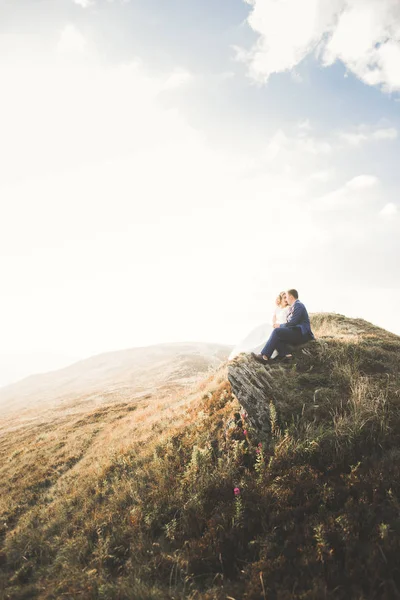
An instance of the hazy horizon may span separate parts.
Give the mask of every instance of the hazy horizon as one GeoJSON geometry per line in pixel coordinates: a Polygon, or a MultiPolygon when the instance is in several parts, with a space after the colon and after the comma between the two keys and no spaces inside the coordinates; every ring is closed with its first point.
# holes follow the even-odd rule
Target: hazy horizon
{"type": "Polygon", "coordinates": [[[310,312],[333,312],[364,319],[400,335],[400,315],[392,308],[400,292],[399,134],[400,126],[400,6],[397,0],[303,0],[223,0],[219,3],[172,0],[167,4],[161,0],[67,0],[34,2],[19,0],[0,7],[0,125],[0,190],[3,213],[0,227],[1,303],[0,388],[32,374],[55,370],[97,354],[136,347],[189,340],[235,345],[253,328],[271,318],[277,292],[295,286],[310,312]]]}
{"type": "MultiPolygon", "coordinates": [[[[107,350],[103,352],[96,353],[92,355],[72,359],[69,363],[68,360],[60,362],[58,366],[43,371],[33,372],[12,381],[11,380],[4,384],[0,383],[0,389],[21,381],[31,376],[39,375],[43,375],[67,368],[84,361],[109,354],[128,352],[132,350],[138,350],[152,348],[159,346],[178,346],[207,344],[230,348],[234,345],[226,344],[220,344],[217,342],[201,342],[193,340],[183,340],[185,341],[167,342],[163,342],[159,344],[154,344],[139,346],[134,346],[127,348],[123,348],[111,350],[107,350]]],[[[54,356],[50,354],[49,358],[54,360],[54,356]]]]}

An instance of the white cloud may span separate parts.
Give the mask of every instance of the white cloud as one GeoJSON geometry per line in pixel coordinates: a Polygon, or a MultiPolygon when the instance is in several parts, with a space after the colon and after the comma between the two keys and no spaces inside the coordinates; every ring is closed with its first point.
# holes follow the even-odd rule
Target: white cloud
{"type": "Polygon", "coordinates": [[[385,205],[385,206],[380,212],[381,215],[386,217],[395,215],[396,213],[397,215],[398,210],[397,206],[393,203],[389,203],[385,205]]]}
{"type": "Polygon", "coordinates": [[[300,131],[304,131],[308,132],[312,130],[312,126],[309,119],[302,120],[304,121],[299,122],[297,126],[300,131]]]}
{"type": "Polygon", "coordinates": [[[84,53],[87,47],[87,42],[85,38],[74,25],[68,23],[64,28],[61,34],[57,45],[57,49],[59,53],[68,54],[80,54],[84,53]]]}
{"type": "Polygon", "coordinates": [[[300,124],[298,135],[293,136],[289,136],[282,130],[278,130],[272,137],[267,146],[265,153],[265,157],[269,162],[279,158],[280,162],[285,156],[297,154],[312,155],[328,155],[332,150],[332,145],[327,139],[315,137],[308,133],[309,125],[305,124],[300,124]]]}
{"type": "Polygon", "coordinates": [[[325,183],[329,181],[333,178],[334,174],[334,173],[333,169],[326,169],[324,170],[315,171],[309,175],[308,180],[311,182],[321,183],[325,183]]]}
{"type": "Polygon", "coordinates": [[[310,52],[316,48],[322,34],[330,23],[334,13],[335,0],[282,0],[278,2],[274,0],[252,0],[252,10],[248,18],[248,22],[251,27],[259,36],[257,43],[248,51],[241,49],[237,49],[239,60],[243,60],[249,63],[251,75],[257,80],[266,81],[271,74],[292,69],[310,52]]]}
{"type": "Polygon", "coordinates": [[[248,19],[249,26],[258,34],[258,39],[251,49],[236,48],[237,59],[248,63],[250,76],[261,83],[267,81],[271,74],[293,69],[309,54],[315,52],[325,66],[331,65],[337,60],[342,61],[349,70],[366,83],[370,85],[382,85],[385,90],[400,90],[400,3],[396,0],[301,0],[279,0],[251,0],[252,9],[248,19]]]}
{"type": "Polygon", "coordinates": [[[359,146],[364,143],[371,141],[392,140],[397,139],[398,133],[395,128],[383,128],[373,129],[364,125],[361,125],[349,131],[339,133],[339,138],[351,146],[359,146]]]}
{"type": "Polygon", "coordinates": [[[349,212],[355,210],[365,209],[368,205],[375,204],[377,200],[376,194],[367,193],[377,186],[379,182],[378,178],[374,176],[365,174],[354,177],[343,186],[319,198],[314,199],[310,202],[310,206],[313,210],[320,211],[345,211],[349,212]]]}
{"type": "Polygon", "coordinates": [[[368,136],[366,134],[359,132],[343,132],[339,134],[339,136],[342,140],[353,146],[357,146],[368,140],[368,136]]]}
{"type": "Polygon", "coordinates": [[[323,60],[325,65],[330,65],[339,59],[357,76],[366,83],[372,85],[383,84],[386,90],[400,89],[400,22],[400,3],[396,0],[347,0],[344,9],[339,16],[337,24],[325,48],[323,60]]]}
{"type": "Polygon", "coordinates": [[[387,128],[385,129],[380,129],[376,130],[373,134],[373,139],[384,140],[392,140],[397,139],[398,135],[397,129],[393,128],[387,128]]]}
{"type": "Polygon", "coordinates": [[[93,5],[95,1],[91,0],[73,0],[74,3],[82,7],[83,8],[87,8],[93,5]]]}
{"type": "Polygon", "coordinates": [[[179,88],[193,80],[193,76],[187,70],[177,69],[167,76],[162,86],[162,90],[170,90],[179,88]]]}
{"type": "Polygon", "coordinates": [[[350,181],[346,183],[346,187],[351,190],[356,190],[368,188],[372,187],[378,184],[379,181],[377,177],[370,175],[362,175],[352,178],[350,181]]]}
{"type": "Polygon", "coordinates": [[[308,137],[306,138],[302,138],[298,140],[299,150],[313,154],[328,154],[331,152],[332,148],[331,144],[328,141],[315,139],[315,138],[308,137]]]}

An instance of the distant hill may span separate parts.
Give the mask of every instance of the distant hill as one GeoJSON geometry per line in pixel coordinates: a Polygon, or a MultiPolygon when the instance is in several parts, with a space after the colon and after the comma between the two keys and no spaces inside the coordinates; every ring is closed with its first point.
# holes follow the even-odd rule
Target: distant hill
{"type": "Polygon", "coordinates": [[[227,359],[232,347],[208,343],[171,343],[130,349],[100,354],[75,363],[62,369],[43,374],[32,375],[10,385],[0,388],[0,419],[7,413],[51,405],[55,406],[61,404],[67,406],[77,398],[86,395],[86,404],[91,403],[88,395],[92,392],[92,402],[98,404],[109,400],[110,396],[118,393],[122,397],[132,397],[151,393],[163,386],[171,388],[184,385],[194,381],[201,374],[205,374],[210,368],[214,368],[227,359]]]}
{"type": "MultiPolygon", "coordinates": [[[[0,598],[7,600],[72,598],[130,600],[391,600],[400,596],[400,338],[365,321],[332,314],[317,314],[310,316],[316,340],[294,350],[294,361],[263,366],[244,354],[207,370],[196,380],[190,378],[195,352],[149,359],[137,375],[149,388],[161,367],[164,374],[151,393],[132,397],[113,391],[96,406],[92,390],[67,404],[61,402],[29,413],[29,417],[15,412],[4,418],[0,439],[0,598]],[[239,398],[248,406],[251,416],[244,413],[239,398]]],[[[93,372],[89,382],[101,394],[93,372]]],[[[104,380],[113,386],[114,376],[110,372],[104,380]]]]}

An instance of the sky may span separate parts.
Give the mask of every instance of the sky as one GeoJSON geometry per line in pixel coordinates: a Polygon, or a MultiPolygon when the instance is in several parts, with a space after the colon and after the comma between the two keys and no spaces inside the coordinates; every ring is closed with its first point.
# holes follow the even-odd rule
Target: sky
{"type": "Polygon", "coordinates": [[[395,309],[400,295],[400,3],[396,0],[172,0],[0,0],[0,387],[34,373],[50,371],[103,352],[167,342],[204,341],[236,345],[252,328],[270,320],[277,292],[294,286],[310,312],[332,312],[363,318],[400,335],[400,312],[395,309]]]}

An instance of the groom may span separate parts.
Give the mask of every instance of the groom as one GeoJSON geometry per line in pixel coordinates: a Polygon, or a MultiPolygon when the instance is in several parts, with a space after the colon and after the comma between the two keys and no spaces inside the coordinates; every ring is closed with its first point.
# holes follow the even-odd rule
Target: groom
{"type": "Polygon", "coordinates": [[[258,362],[264,364],[271,360],[271,356],[276,348],[278,354],[275,360],[292,357],[288,353],[287,344],[296,345],[315,339],[311,329],[309,317],[305,306],[298,299],[298,293],[296,289],[291,289],[286,292],[286,299],[290,307],[286,323],[278,325],[274,325],[274,329],[260,354],[251,353],[252,357],[258,362]]]}

